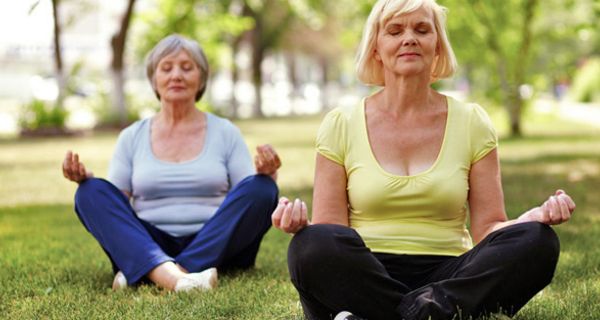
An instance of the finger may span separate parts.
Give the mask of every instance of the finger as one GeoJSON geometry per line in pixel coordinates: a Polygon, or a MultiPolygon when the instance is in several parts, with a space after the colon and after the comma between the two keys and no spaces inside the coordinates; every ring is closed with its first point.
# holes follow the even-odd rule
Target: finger
{"type": "Polygon", "coordinates": [[[554,205],[552,200],[552,196],[548,198],[545,203],[546,205],[546,214],[548,223],[551,224],[553,223],[553,213],[554,209],[553,207],[554,205]]]}
{"type": "Polygon", "coordinates": [[[559,189],[555,191],[555,195],[558,196],[562,194],[566,194],[564,190],[560,189],[559,189]]]}
{"type": "Polygon", "coordinates": [[[69,160],[66,156],[64,160],[63,159],[62,168],[63,176],[68,179],[69,177],[69,160]]]}
{"type": "Polygon", "coordinates": [[[549,212],[549,216],[552,224],[556,224],[560,223],[561,219],[560,205],[559,204],[556,197],[552,195],[549,199],[549,208],[550,208],[549,212]]]}
{"type": "Polygon", "coordinates": [[[265,147],[268,153],[271,160],[272,161],[276,164],[278,163],[276,162],[280,162],[279,157],[277,153],[274,148],[270,144],[266,144],[265,147]]]}
{"type": "Polygon", "coordinates": [[[287,229],[289,227],[291,220],[291,216],[293,207],[293,203],[292,202],[288,202],[290,203],[287,203],[283,211],[283,214],[281,220],[281,224],[280,224],[283,229],[287,229]]]}
{"type": "Polygon", "coordinates": [[[289,200],[287,197],[283,196],[281,198],[280,196],[279,202],[284,202],[282,203],[286,204],[290,201],[289,200]]]}
{"type": "Polygon", "coordinates": [[[74,153],[74,155],[72,159],[71,166],[70,168],[73,173],[77,173],[79,170],[79,155],[76,153],[74,153]]]}
{"type": "Polygon", "coordinates": [[[266,154],[265,147],[262,145],[258,146],[256,148],[257,155],[262,159],[265,160],[267,160],[267,156],[266,154]]]}
{"type": "Polygon", "coordinates": [[[282,163],[281,162],[280,158],[277,153],[273,150],[273,161],[275,169],[279,169],[280,168],[282,163]]]}
{"type": "Polygon", "coordinates": [[[569,220],[571,215],[567,203],[563,197],[556,197],[560,210],[561,218],[561,222],[565,222],[569,220]]]}
{"type": "Polygon", "coordinates": [[[79,177],[82,181],[85,177],[87,177],[86,171],[87,172],[85,167],[82,162],[80,165],[79,172],[78,171],[79,175],[79,177]]]}
{"type": "Polygon", "coordinates": [[[302,200],[301,207],[301,215],[300,226],[306,226],[308,223],[307,207],[305,202],[303,201],[302,200]]]}
{"type": "Polygon", "coordinates": [[[263,163],[259,156],[255,156],[254,162],[255,162],[256,171],[259,173],[263,173],[264,169],[263,167],[264,167],[263,163]]]}
{"type": "Polygon", "coordinates": [[[271,149],[267,148],[263,148],[262,153],[263,158],[267,161],[269,162],[273,162],[274,160],[274,155],[271,149]]]}
{"type": "Polygon", "coordinates": [[[63,174],[66,176],[64,177],[68,177],[69,168],[70,168],[72,160],[72,153],[69,149],[67,152],[63,161],[63,174]]]}
{"type": "Polygon", "coordinates": [[[272,214],[271,219],[272,217],[272,223],[276,228],[280,228],[281,226],[281,220],[283,213],[283,209],[285,208],[285,204],[281,202],[279,202],[276,208],[272,214]]]}
{"type": "Polygon", "coordinates": [[[297,228],[300,223],[301,217],[301,213],[302,207],[300,199],[296,198],[294,202],[293,207],[291,221],[290,227],[297,228]]]}
{"type": "Polygon", "coordinates": [[[72,153],[70,150],[66,152],[65,157],[63,161],[63,167],[68,167],[70,165],[72,157],[72,153]]]}
{"type": "Polygon", "coordinates": [[[289,200],[285,197],[281,197],[278,202],[278,204],[272,215],[272,224],[276,227],[281,229],[282,225],[281,224],[282,217],[286,206],[289,202],[289,200]]]}
{"type": "Polygon", "coordinates": [[[574,210],[575,210],[576,206],[575,202],[572,199],[568,194],[564,193],[559,196],[559,198],[563,199],[567,204],[568,208],[571,214],[574,210]]]}
{"type": "Polygon", "coordinates": [[[540,222],[547,224],[551,223],[550,222],[549,213],[549,206],[548,201],[547,201],[543,203],[542,208],[542,213],[540,218],[540,222]]]}
{"type": "Polygon", "coordinates": [[[68,178],[69,179],[73,181],[74,181],[74,177],[76,174],[75,162],[73,161],[73,157],[71,157],[67,162],[66,164],[65,171],[68,178]]]}

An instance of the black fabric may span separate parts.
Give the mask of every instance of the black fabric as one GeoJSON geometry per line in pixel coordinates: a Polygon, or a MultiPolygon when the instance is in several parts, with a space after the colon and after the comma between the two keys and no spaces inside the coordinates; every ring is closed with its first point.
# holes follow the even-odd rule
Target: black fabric
{"type": "Polygon", "coordinates": [[[537,222],[531,222],[512,225],[492,233],[471,250],[460,256],[402,255],[371,253],[354,229],[338,225],[312,225],[297,233],[291,241],[288,253],[288,265],[292,281],[299,293],[306,319],[332,319],[338,312],[346,310],[361,318],[372,320],[381,319],[468,319],[499,312],[512,316],[520,309],[538,292],[551,282],[558,259],[559,251],[559,241],[551,227],[537,222]]]}

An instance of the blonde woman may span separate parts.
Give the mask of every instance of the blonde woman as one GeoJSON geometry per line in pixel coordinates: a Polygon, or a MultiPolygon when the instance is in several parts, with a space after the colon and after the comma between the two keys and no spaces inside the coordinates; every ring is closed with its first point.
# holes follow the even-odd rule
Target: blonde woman
{"type": "Polygon", "coordinates": [[[383,87],[354,107],[333,109],[324,119],[318,134],[312,222],[308,222],[306,205],[301,200],[289,201],[282,197],[272,216],[274,226],[295,235],[289,246],[288,263],[292,281],[298,293],[307,319],[448,319],[476,317],[499,312],[512,316],[552,280],[559,253],[558,238],[550,226],[568,221],[575,207],[571,198],[562,190],[555,191],[541,206],[533,208],[514,220],[508,220],[505,212],[495,132],[485,111],[479,105],[462,103],[431,89],[432,82],[452,75],[456,67],[455,57],[445,32],[445,10],[433,0],[380,0],[375,4],[367,21],[358,57],[358,77],[363,83],[383,87]],[[470,230],[465,226],[469,217],[470,230]]]}

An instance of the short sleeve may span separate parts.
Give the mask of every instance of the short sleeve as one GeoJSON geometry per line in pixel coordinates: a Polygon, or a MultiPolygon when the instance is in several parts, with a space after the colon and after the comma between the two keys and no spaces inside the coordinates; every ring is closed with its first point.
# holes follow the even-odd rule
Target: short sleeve
{"type": "Polygon", "coordinates": [[[122,131],[119,135],[112,158],[110,162],[107,179],[120,190],[132,192],[133,152],[134,129],[130,126],[122,131]]]}
{"type": "Polygon", "coordinates": [[[248,176],[255,174],[255,171],[250,153],[239,129],[234,125],[225,119],[227,126],[226,134],[229,147],[228,153],[227,166],[228,173],[231,187],[232,187],[248,176]]]}
{"type": "Polygon", "coordinates": [[[485,110],[480,106],[476,104],[472,104],[473,107],[469,125],[470,125],[470,137],[471,159],[471,163],[474,163],[480,160],[497,147],[498,143],[497,138],[497,134],[489,117],[485,110]]]}
{"type": "Polygon", "coordinates": [[[346,152],[347,135],[346,128],[346,120],[340,109],[334,109],[325,116],[318,131],[316,142],[316,149],[318,153],[330,160],[338,164],[343,165],[345,160],[346,152]]]}

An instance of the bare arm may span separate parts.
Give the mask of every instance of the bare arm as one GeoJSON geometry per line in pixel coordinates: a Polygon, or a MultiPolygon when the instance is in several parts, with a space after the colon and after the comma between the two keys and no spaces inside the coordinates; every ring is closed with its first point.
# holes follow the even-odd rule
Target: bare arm
{"type": "Polygon", "coordinates": [[[313,224],[338,224],[348,226],[349,224],[348,208],[347,189],[347,179],[344,167],[330,160],[317,153],[316,162],[313,197],[313,224]]]}
{"type": "Polygon", "coordinates": [[[508,220],[505,211],[498,155],[497,150],[495,149],[472,166],[469,176],[469,192],[468,199],[470,211],[471,232],[475,242],[479,242],[491,232],[513,224],[534,221],[549,224],[559,224],[569,220],[575,207],[573,200],[564,191],[559,190],[539,207],[535,207],[524,213],[516,219],[508,220]]]}

